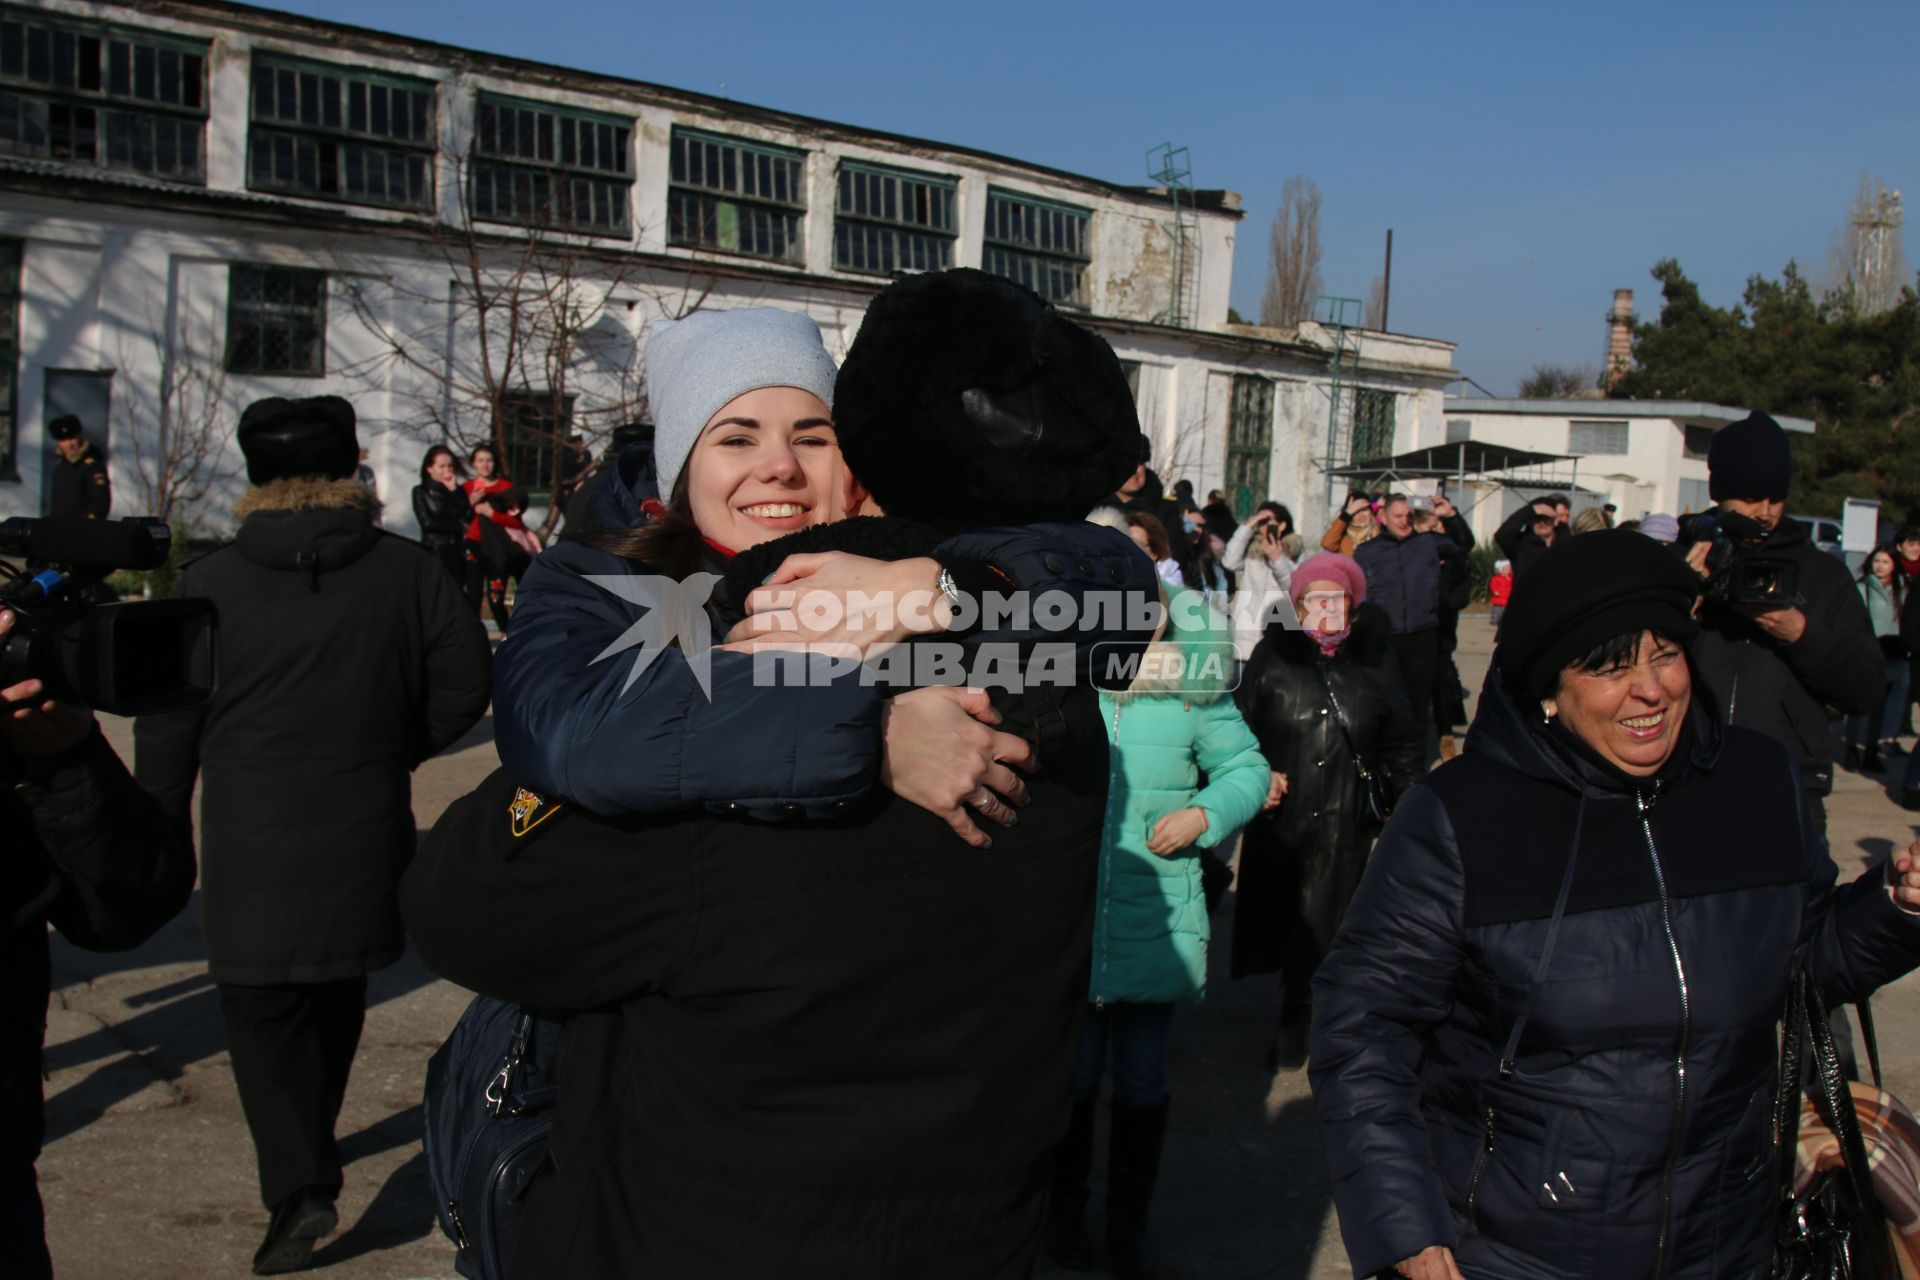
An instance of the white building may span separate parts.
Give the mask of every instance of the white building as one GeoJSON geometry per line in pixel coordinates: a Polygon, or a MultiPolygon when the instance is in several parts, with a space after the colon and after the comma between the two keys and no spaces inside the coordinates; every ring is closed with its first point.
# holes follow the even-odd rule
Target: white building
{"type": "Polygon", "coordinates": [[[701,307],[777,304],[810,313],[842,355],[871,297],[896,272],[973,265],[1018,279],[1085,318],[1125,359],[1163,478],[1232,489],[1240,505],[1278,496],[1308,524],[1325,516],[1328,463],[1346,461],[1358,439],[1440,429],[1453,348],[1444,342],[1308,325],[1289,332],[1228,326],[1228,293],[1241,210],[1233,192],[1191,191],[1178,214],[1165,189],[1121,185],[954,146],[888,135],[640,82],[574,71],[214,0],[0,4],[0,515],[42,509],[49,418],[74,411],[108,453],[119,515],[160,509],[165,482],[182,489],[178,512],[216,530],[240,480],[230,432],[242,406],[259,396],[339,394],[353,402],[391,528],[412,529],[407,496],[428,443],[482,439],[498,409],[513,476],[538,493],[552,481],[555,437],[578,432],[591,444],[644,411],[643,336],[652,319],[701,307]],[[1343,408],[1328,441],[1333,382],[1343,408]]]}
{"type": "MultiPolygon", "coordinates": [[[[1574,512],[1611,502],[1619,520],[1636,519],[1655,512],[1680,515],[1709,507],[1707,453],[1714,431],[1748,416],[1749,409],[1693,402],[1592,399],[1543,400],[1447,398],[1442,421],[1426,426],[1405,444],[1408,449],[1465,442],[1508,446],[1561,459],[1523,471],[1519,483],[1470,482],[1464,505],[1474,504],[1470,519],[1477,537],[1487,540],[1504,519],[1525,502],[1555,489],[1570,495],[1574,512]]],[[[1787,431],[1812,433],[1815,425],[1810,420],[1775,415],[1787,431]]]]}

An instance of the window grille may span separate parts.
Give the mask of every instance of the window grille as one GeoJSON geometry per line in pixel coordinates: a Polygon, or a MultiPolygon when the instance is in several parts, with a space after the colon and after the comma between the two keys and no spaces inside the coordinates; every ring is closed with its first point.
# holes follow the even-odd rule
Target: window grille
{"type": "Polygon", "coordinates": [[[430,82],[377,75],[357,70],[256,52],[252,59],[248,184],[251,189],[362,204],[427,211],[434,207],[433,174],[437,144],[434,87],[430,82]]]}
{"type": "Polygon", "coordinates": [[[957,230],[956,211],[957,183],[952,179],[842,160],[838,169],[835,232],[835,267],[844,271],[881,275],[942,270],[951,267],[957,230]]]}
{"type": "Polygon", "coordinates": [[[0,153],[111,168],[182,183],[205,183],[204,133],[207,114],[206,68],[208,44],[153,32],[86,22],[13,7],[0,8],[0,153]]]}
{"type": "Polygon", "coordinates": [[[1056,304],[1079,308],[1088,306],[1086,275],[1091,258],[1090,211],[990,188],[982,259],[984,270],[1019,282],[1056,304]]]}
{"type": "Polygon", "coordinates": [[[1396,426],[1396,398],[1393,392],[1367,388],[1358,388],[1354,390],[1351,460],[1357,464],[1392,456],[1396,426]]]}
{"type": "Polygon", "coordinates": [[[1625,455],[1628,451],[1628,423],[1624,421],[1575,421],[1570,424],[1569,452],[1576,455],[1625,455]]]}
{"type": "Polygon", "coordinates": [[[473,216],[478,220],[622,237],[630,235],[633,121],[540,103],[484,94],[478,99],[471,181],[473,216]]]}
{"type": "Polygon", "coordinates": [[[547,391],[532,390],[501,395],[500,412],[506,446],[507,477],[528,493],[530,503],[543,504],[549,501],[555,485],[555,441],[566,439],[571,430],[575,397],[569,395],[557,397],[547,391]]]}
{"type": "Polygon", "coordinates": [[[1272,450],[1273,384],[1267,379],[1249,375],[1235,375],[1232,384],[1226,470],[1226,488],[1237,519],[1246,520],[1268,496],[1269,470],[1272,450]]]}
{"type": "Polygon", "coordinates": [[[669,244],[677,246],[794,263],[802,261],[801,223],[806,205],[803,181],[804,153],[678,127],[672,131],[669,203],[669,244]]]}
{"type": "Polygon", "coordinates": [[[229,267],[228,332],[226,367],[230,372],[315,377],[325,374],[327,273],[313,270],[234,264],[229,267]]]}

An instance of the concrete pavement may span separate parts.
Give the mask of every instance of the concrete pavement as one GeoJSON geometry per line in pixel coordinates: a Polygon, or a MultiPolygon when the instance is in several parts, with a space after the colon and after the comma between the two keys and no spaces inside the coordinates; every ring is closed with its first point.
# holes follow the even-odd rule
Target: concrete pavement
{"type": "MultiPolygon", "coordinates": [[[[244,1276],[264,1226],[249,1143],[224,1051],[216,997],[205,976],[196,905],[145,947],[123,956],[91,956],[55,939],[55,992],[49,1030],[49,1142],[40,1166],[58,1275],[79,1280],[180,1280],[244,1276]]],[[[1174,1101],[1155,1219],[1169,1280],[1331,1280],[1349,1275],[1338,1242],[1304,1072],[1271,1078],[1262,1065],[1278,1000],[1273,979],[1230,983],[1223,967],[1231,906],[1216,917],[1215,980],[1205,1003],[1178,1012],[1170,1066],[1174,1101]]],[[[467,993],[434,979],[410,958],[373,979],[366,1027],[340,1127],[347,1170],[340,1230],[315,1253],[315,1270],[342,1280],[443,1280],[452,1276],[451,1251],[434,1223],[418,1136],[423,1064],[465,1007],[467,993]]],[[[1829,807],[1832,845],[1844,878],[1920,833],[1920,825],[1874,781],[1844,774],[1829,807]]],[[[1920,979],[1909,978],[1884,991],[1876,1003],[1890,1089],[1910,1100],[1920,1099],[1920,979]]],[[[415,812],[422,829],[495,764],[488,721],[416,775],[415,812]]],[[[1491,643],[1484,615],[1462,619],[1462,666],[1476,691],[1491,643]]],[[[131,761],[128,726],[113,722],[108,735],[131,761]]]]}

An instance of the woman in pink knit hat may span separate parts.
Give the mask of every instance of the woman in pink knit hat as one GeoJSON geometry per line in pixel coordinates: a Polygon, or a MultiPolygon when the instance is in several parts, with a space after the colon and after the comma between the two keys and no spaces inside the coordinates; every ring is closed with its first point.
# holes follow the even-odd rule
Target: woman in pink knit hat
{"type": "Polygon", "coordinates": [[[1298,566],[1289,585],[1298,627],[1273,621],[1249,660],[1239,692],[1240,707],[1271,767],[1287,778],[1283,802],[1255,818],[1243,835],[1233,929],[1232,972],[1235,978],[1278,971],[1282,976],[1281,1012],[1270,1064],[1285,1071],[1304,1065],[1312,979],[1354,892],[1379,824],[1403,790],[1420,776],[1420,748],[1383,613],[1367,603],[1365,572],[1348,556],[1322,552],[1298,566]]]}

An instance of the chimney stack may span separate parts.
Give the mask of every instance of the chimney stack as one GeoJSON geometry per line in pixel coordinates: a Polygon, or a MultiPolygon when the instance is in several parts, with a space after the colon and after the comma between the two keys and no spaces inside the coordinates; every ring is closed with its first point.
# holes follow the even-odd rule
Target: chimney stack
{"type": "Polygon", "coordinates": [[[1609,335],[1604,381],[1607,388],[1611,389],[1632,367],[1632,344],[1631,325],[1634,319],[1632,289],[1615,289],[1612,307],[1607,319],[1609,335]]]}

